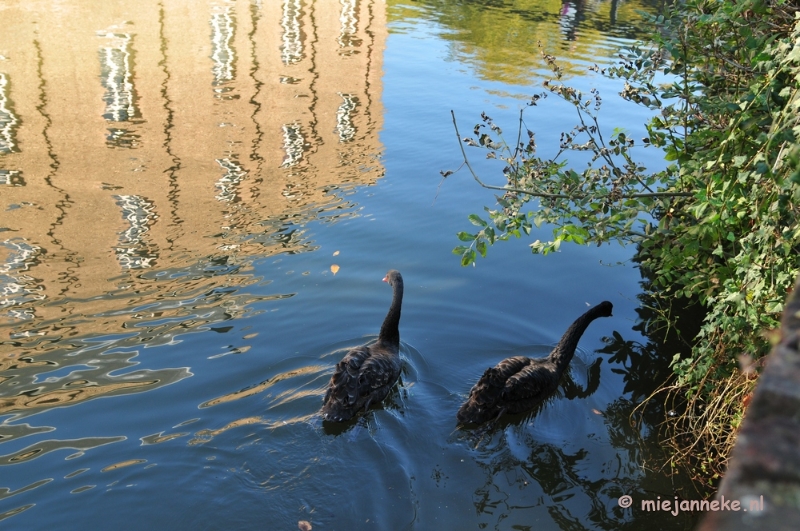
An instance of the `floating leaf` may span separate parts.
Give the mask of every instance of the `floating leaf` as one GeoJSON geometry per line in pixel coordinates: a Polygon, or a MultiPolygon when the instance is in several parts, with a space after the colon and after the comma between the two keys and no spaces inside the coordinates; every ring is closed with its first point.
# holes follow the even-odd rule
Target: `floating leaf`
{"type": "Polygon", "coordinates": [[[332,256],[336,256],[339,255],[340,251],[338,250],[334,252],[332,256]]]}
{"type": "Polygon", "coordinates": [[[602,412],[598,410],[593,408],[592,411],[594,414],[599,415],[603,415],[603,413],[602,412]]]}
{"type": "Polygon", "coordinates": [[[307,521],[306,521],[300,520],[302,521],[298,521],[298,529],[301,531],[310,531],[313,529],[312,528],[311,524],[307,521]]]}
{"type": "Polygon", "coordinates": [[[340,268],[338,265],[334,264],[330,267],[331,272],[335,275],[339,270],[340,268]]]}

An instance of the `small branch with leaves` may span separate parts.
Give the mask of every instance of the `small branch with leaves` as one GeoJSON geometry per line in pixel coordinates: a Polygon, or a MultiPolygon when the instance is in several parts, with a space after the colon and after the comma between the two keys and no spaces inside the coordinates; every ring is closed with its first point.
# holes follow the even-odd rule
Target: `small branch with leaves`
{"type": "MultiPolygon", "coordinates": [[[[469,244],[456,247],[453,252],[461,256],[462,265],[474,264],[477,254],[486,257],[487,247],[498,241],[531,233],[532,226],[553,226],[553,239],[546,242],[536,241],[530,245],[532,252],[545,254],[557,250],[562,242],[569,241],[581,244],[611,242],[636,243],[650,237],[659,227],[668,229],[668,223],[661,224],[660,220],[674,210],[682,199],[694,196],[693,192],[674,188],[677,174],[675,167],[648,175],[645,167],[636,163],[631,153],[636,143],[621,130],[615,130],[607,141],[602,133],[598,117],[602,102],[599,92],[593,88],[588,95],[561,83],[561,70],[553,57],[543,53],[543,58],[553,71],[555,79],[543,83],[547,91],[534,95],[528,105],[533,108],[552,93],[576,108],[577,124],[568,132],[561,132],[557,153],[551,158],[537,157],[535,133],[526,127],[524,109],[520,110],[516,142],[510,146],[503,138],[501,128],[484,112],[470,135],[462,138],[454,111],[450,113],[463,158],[463,165],[482,188],[498,191],[496,208],[484,207],[489,219],[472,213],[468,219],[480,229],[477,233],[459,232],[458,239],[469,244]],[[503,185],[489,184],[480,177],[470,162],[464,145],[486,151],[486,158],[505,162],[502,172],[506,181],[503,185]],[[566,155],[571,152],[591,153],[590,164],[581,173],[569,168],[566,155]],[[527,205],[533,198],[539,202],[537,206],[527,205]]],[[[444,180],[454,171],[441,171],[444,180]]],[[[649,139],[642,139],[645,147],[651,144],[649,139]]]]}

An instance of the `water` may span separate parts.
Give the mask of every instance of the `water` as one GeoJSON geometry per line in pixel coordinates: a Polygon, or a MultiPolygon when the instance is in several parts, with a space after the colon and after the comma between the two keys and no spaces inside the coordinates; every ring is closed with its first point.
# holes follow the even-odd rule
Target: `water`
{"type": "MultiPolygon", "coordinates": [[[[637,372],[599,352],[614,331],[635,342],[640,274],[629,264],[632,249],[566,247],[548,258],[531,256],[525,239],[498,245],[476,267],[461,268],[452,250],[469,214],[493,203],[464,170],[442,181],[438,170],[455,169],[461,162],[449,110],[468,132],[484,110],[510,132],[544,71],[535,42],[564,58],[576,85],[603,89],[609,115],[637,135],[643,120],[640,111],[614,99],[614,84],[585,74],[585,65],[609,62],[616,46],[637,35],[636,3],[497,2],[487,6],[446,2],[187,2],[140,2],[31,2],[5,5],[0,43],[0,286],[0,527],[16,529],[295,529],[306,520],[316,529],[684,529],[693,519],[617,507],[618,496],[671,498],[689,484],[662,471],[651,425],[631,426],[633,403],[652,388],[629,388],[637,372]],[[614,317],[593,322],[581,341],[566,385],[535,414],[505,419],[492,431],[457,430],[454,413],[484,369],[509,355],[545,356],[574,318],[605,298],[614,302],[614,317]],[[332,368],[349,348],[375,338],[392,296],[381,278],[390,267],[402,271],[407,286],[400,329],[404,367],[400,385],[381,406],[352,423],[330,427],[317,416],[332,368]]],[[[554,103],[525,116],[528,124],[572,125],[567,109],[554,103]]],[[[474,153],[471,160],[488,181],[500,168],[474,153]]],[[[542,150],[555,144],[538,131],[542,150]]]]}

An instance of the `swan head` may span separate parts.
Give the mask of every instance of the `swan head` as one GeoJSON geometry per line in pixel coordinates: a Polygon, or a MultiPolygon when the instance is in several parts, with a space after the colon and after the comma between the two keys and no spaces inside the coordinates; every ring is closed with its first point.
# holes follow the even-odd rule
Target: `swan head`
{"type": "Polygon", "coordinates": [[[395,270],[390,270],[382,280],[383,282],[387,282],[391,287],[398,281],[402,283],[402,277],[399,271],[395,270]]]}
{"type": "Polygon", "coordinates": [[[608,317],[612,316],[613,304],[608,301],[603,301],[597,305],[597,311],[599,316],[604,317],[608,317]]]}

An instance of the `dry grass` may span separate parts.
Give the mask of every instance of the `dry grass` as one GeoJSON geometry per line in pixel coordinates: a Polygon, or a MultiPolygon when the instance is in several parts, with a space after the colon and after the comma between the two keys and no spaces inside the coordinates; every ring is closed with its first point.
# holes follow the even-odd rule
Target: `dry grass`
{"type": "MultiPolygon", "coordinates": [[[[672,452],[669,461],[663,465],[686,470],[694,480],[715,489],[719,479],[723,476],[743,418],[757,380],[755,371],[738,371],[722,381],[715,381],[711,391],[705,395],[695,393],[687,398],[687,387],[674,383],[666,384],[658,389],[633,411],[646,407],[652,400],[662,397],[665,414],[664,420],[660,426],[660,439],[672,452]]],[[[706,383],[705,379],[698,387],[702,388],[706,383]]]]}

